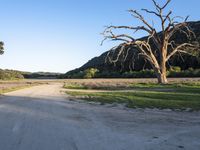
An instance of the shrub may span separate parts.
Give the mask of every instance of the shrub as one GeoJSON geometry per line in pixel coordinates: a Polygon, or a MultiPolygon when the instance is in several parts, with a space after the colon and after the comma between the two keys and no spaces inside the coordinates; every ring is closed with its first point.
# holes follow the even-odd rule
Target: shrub
{"type": "Polygon", "coordinates": [[[179,72],[171,71],[169,71],[169,75],[167,76],[172,77],[200,77],[200,69],[194,69],[190,68],[187,70],[183,70],[179,72]]]}
{"type": "Polygon", "coordinates": [[[122,76],[121,72],[113,71],[101,71],[103,72],[99,72],[96,74],[96,78],[121,78],[122,76]]]}
{"type": "Polygon", "coordinates": [[[172,72],[181,72],[181,68],[178,66],[173,66],[171,67],[170,67],[169,71],[172,72]]]}
{"type": "Polygon", "coordinates": [[[127,78],[150,78],[155,77],[155,74],[153,70],[142,70],[140,71],[132,71],[123,73],[122,77],[127,78]]]}
{"type": "Polygon", "coordinates": [[[86,79],[91,78],[93,78],[97,75],[95,74],[99,72],[99,70],[95,68],[88,68],[90,69],[86,69],[84,72],[84,78],[88,78],[86,79]]]}

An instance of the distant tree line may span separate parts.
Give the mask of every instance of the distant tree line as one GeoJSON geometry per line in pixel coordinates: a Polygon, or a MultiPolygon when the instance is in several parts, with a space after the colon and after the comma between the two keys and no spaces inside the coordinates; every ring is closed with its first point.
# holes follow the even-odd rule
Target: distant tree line
{"type": "Polygon", "coordinates": [[[24,78],[31,79],[55,79],[60,78],[60,75],[62,74],[58,73],[44,72],[37,72],[33,73],[23,73],[24,78]]]}
{"type": "Polygon", "coordinates": [[[13,70],[4,69],[6,70],[0,69],[0,80],[11,80],[26,79],[55,79],[60,78],[61,74],[57,73],[43,72],[39,72],[33,73],[29,72],[25,72],[13,70]]]}

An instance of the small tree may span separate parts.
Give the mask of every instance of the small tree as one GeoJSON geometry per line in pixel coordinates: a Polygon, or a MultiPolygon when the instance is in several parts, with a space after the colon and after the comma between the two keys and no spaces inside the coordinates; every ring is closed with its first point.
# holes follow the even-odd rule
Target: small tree
{"type": "Polygon", "coordinates": [[[1,56],[4,52],[4,43],[0,41],[0,54],[1,56]]]}
{"type": "Polygon", "coordinates": [[[94,78],[97,72],[98,74],[99,70],[95,68],[90,68],[88,69],[87,69],[83,72],[85,72],[84,78],[90,79],[88,78],[94,78]]]}
{"type": "MultiPolygon", "coordinates": [[[[119,61],[120,56],[125,60],[129,54],[130,50],[135,50],[137,49],[132,47],[136,47],[139,51],[139,56],[141,56],[150,63],[157,77],[159,83],[163,84],[167,83],[167,71],[166,64],[173,55],[178,54],[186,53],[187,54],[193,55],[197,52],[199,45],[195,43],[188,42],[196,38],[194,33],[191,29],[187,22],[188,16],[184,21],[180,23],[177,20],[178,17],[172,17],[172,11],[165,12],[166,8],[171,1],[172,0],[167,0],[163,6],[159,5],[155,0],[152,0],[156,10],[141,9],[142,11],[155,16],[159,18],[161,27],[161,32],[159,32],[144,18],[142,14],[135,10],[129,10],[132,16],[140,21],[143,25],[134,27],[135,26],[108,26],[103,33],[105,38],[102,43],[102,45],[105,40],[110,39],[114,41],[123,41],[123,43],[119,45],[120,50],[117,50],[117,58],[113,60],[109,58],[110,61],[115,62],[119,61]],[[136,40],[132,35],[128,34],[116,34],[112,31],[116,29],[126,29],[134,32],[143,31],[148,34],[147,38],[136,40]],[[181,43],[174,40],[175,33],[181,33],[187,40],[181,43]]],[[[110,54],[113,55],[113,51],[107,55],[110,57],[110,54]]]]}

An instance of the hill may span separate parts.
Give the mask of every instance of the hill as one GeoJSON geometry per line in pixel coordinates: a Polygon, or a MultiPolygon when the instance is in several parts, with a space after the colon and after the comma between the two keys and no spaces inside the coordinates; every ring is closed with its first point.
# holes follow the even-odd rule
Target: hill
{"type": "MultiPolygon", "coordinates": [[[[63,77],[64,78],[77,78],[81,77],[84,71],[90,68],[94,68],[98,69],[99,74],[101,74],[101,75],[97,77],[117,77],[126,72],[135,71],[140,71],[146,69],[151,69],[151,66],[142,59],[143,58],[138,57],[138,49],[134,48],[133,47],[126,61],[122,60],[115,64],[108,62],[106,62],[106,58],[109,52],[111,52],[114,50],[110,50],[97,57],[95,57],[90,60],[85,64],[79,68],[73,70],[66,73],[63,77]]],[[[171,58],[168,64],[168,68],[170,68],[170,66],[176,66],[180,67],[181,70],[186,70],[190,68],[196,69],[200,69],[200,56],[198,57],[190,56],[185,54],[184,56],[177,55],[171,58]]],[[[191,27],[195,34],[200,45],[200,21],[196,21],[194,22],[188,22],[190,27],[191,27]]],[[[183,37],[182,33],[178,33],[173,37],[176,42],[188,42],[183,37]]],[[[144,39],[148,37],[144,37],[140,39],[144,39]]],[[[116,48],[115,51],[120,48],[116,48]]]]}
{"type": "Polygon", "coordinates": [[[24,79],[24,75],[23,77],[22,72],[14,70],[12,70],[4,69],[6,70],[0,69],[0,80],[13,80],[20,79],[24,79]]]}

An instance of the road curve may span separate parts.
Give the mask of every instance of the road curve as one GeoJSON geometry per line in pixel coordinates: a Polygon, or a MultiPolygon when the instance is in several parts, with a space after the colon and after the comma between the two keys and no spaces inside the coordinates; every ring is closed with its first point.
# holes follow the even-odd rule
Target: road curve
{"type": "Polygon", "coordinates": [[[193,150],[199,150],[200,144],[200,112],[173,112],[169,110],[162,111],[156,110],[144,110],[140,109],[134,110],[125,109],[121,107],[102,106],[98,105],[75,101],[70,101],[65,94],[61,93],[61,84],[52,84],[48,85],[43,85],[17,91],[0,96],[0,150],[160,150],[176,150],[180,149],[193,150]]]}

